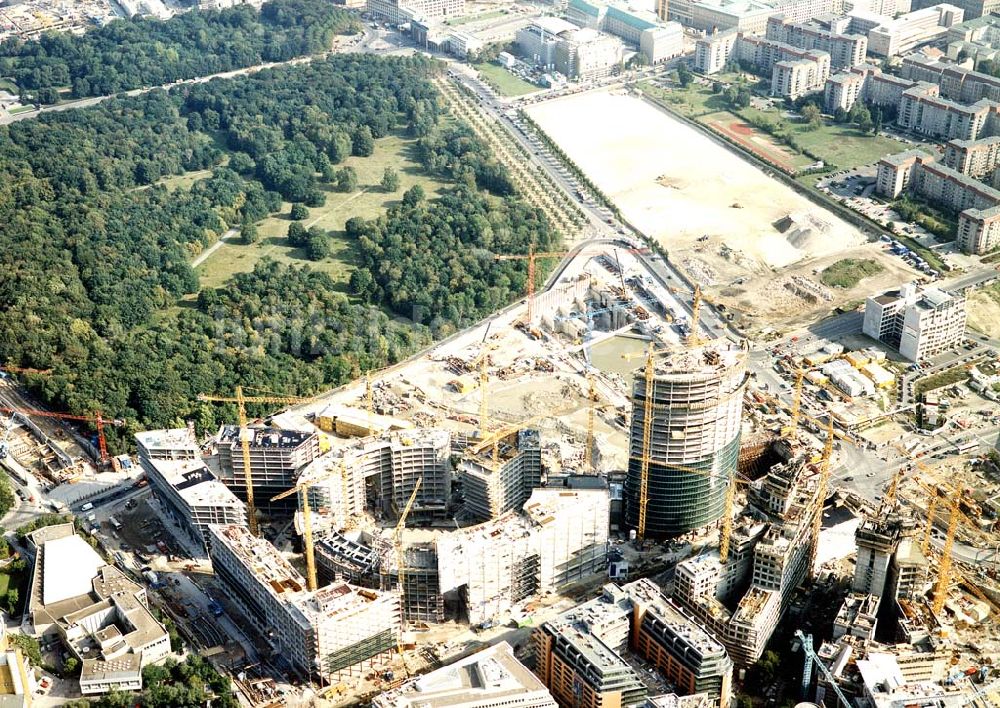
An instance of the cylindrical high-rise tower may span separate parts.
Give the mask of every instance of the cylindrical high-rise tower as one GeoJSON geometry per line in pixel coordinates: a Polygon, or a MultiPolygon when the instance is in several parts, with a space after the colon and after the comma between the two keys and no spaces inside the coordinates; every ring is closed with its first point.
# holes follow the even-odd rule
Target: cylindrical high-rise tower
{"type": "Polygon", "coordinates": [[[634,373],[629,467],[625,485],[626,521],[630,528],[638,528],[641,474],[644,454],[649,454],[645,537],[658,539],[674,537],[715,522],[723,515],[728,481],[737,468],[743,405],[743,392],[747,379],[747,347],[726,343],[712,343],[693,349],[667,353],[655,366],[652,389],[652,422],[647,451],[643,443],[647,392],[645,366],[634,373]]]}

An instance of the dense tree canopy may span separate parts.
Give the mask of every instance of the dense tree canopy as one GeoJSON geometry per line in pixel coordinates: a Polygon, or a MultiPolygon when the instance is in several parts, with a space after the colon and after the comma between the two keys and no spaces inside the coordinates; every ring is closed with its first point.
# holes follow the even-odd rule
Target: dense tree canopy
{"type": "MultiPolygon", "coordinates": [[[[398,360],[416,348],[519,297],[524,291],[526,266],[522,261],[496,262],[492,254],[552,249],[557,238],[542,213],[522,203],[504,169],[465,126],[452,122],[438,126],[440,108],[430,78],[441,68],[427,58],[341,55],[303,65],[264,70],[253,75],[108,100],[94,107],[47,114],[0,128],[0,228],[0,362],[54,370],[50,376],[28,378],[36,394],[54,408],[80,413],[98,410],[145,427],[179,425],[192,418],[205,430],[234,412],[196,401],[199,393],[229,393],[239,384],[296,394],[308,394],[398,360]],[[426,169],[457,184],[432,201],[415,185],[384,216],[368,222],[352,218],[346,232],[357,241],[360,264],[350,283],[359,299],[349,300],[326,274],[265,261],[217,289],[201,291],[190,260],[230,229],[251,225],[281,208],[282,199],[314,207],[322,204],[339,162],[396,129],[418,137],[417,154],[426,169]],[[211,175],[188,188],[169,189],[161,178],[195,169],[211,169],[211,175]],[[389,308],[414,320],[416,324],[388,318],[389,308]]],[[[318,260],[330,252],[329,234],[293,220],[288,239],[318,260]]],[[[127,439],[127,429],[107,429],[113,445],[127,439]]]]}
{"type": "Polygon", "coordinates": [[[220,11],[190,11],[165,20],[140,17],[113,22],[79,36],[64,32],[47,32],[36,40],[11,39],[0,44],[0,76],[12,76],[21,89],[36,92],[70,86],[75,97],[106,95],[268,63],[329,50],[334,34],[356,31],[359,22],[350,14],[323,0],[270,0],[259,13],[247,4],[220,11]]]}

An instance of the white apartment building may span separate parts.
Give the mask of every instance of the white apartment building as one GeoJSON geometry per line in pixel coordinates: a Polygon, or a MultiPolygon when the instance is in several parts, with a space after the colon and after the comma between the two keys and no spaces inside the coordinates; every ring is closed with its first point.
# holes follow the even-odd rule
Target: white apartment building
{"type": "Polygon", "coordinates": [[[841,26],[846,26],[847,22],[823,21],[819,20],[797,23],[791,22],[783,17],[773,16],[768,19],[766,37],[802,49],[823,51],[830,55],[832,69],[838,70],[851,68],[865,62],[868,40],[863,34],[849,34],[841,30],[841,26]]]}
{"type": "Polygon", "coordinates": [[[795,100],[802,96],[822,89],[829,74],[828,64],[821,59],[798,59],[800,60],[783,61],[776,63],[772,69],[771,90],[772,95],[780,96],[795,100]]]}
{"type": "Polygon", "coordinates": [[[397,593],[371,590],[337,582],[310,592],[306,587],[306,581],[269,542],[255,537],[244,527],[211,525],[209,529],[211,557],[216,576],[257,631],[267,640],[275,654],[279,654],[305,676],[319,675],[327,681],[362,668],[398,646],[401,631],[399,600],[397,593]]]}
{"type": "Polygon", "coordinates": [[[731,29],[709,35],[696,41],[696,50],[694,60],[694,67],[696,71],[706,75],[714,74],[723,70],[733,53],[735,45],[739,38],[738,30],[731,29]]]}
{"type": "Polygon", "coordinates": [[[959,217],[956,243],[961,250],[966,253],[980,255],[985,254],[1000,246],[1000,205],[986,209],[968,209],[962,212],[959,217]]]}
{"type": "Polygon", "coordinates": [[[865,334],[896,348],[909,361],[921,361],[944,351],[958,344],[964,336],[966,325],[966,304],[964,295],[953,295],[934,288],[919,289],[916,284],[910,283],[897,290],[882,295],[869,297],[866,302],[863,330],[865,334]]]}

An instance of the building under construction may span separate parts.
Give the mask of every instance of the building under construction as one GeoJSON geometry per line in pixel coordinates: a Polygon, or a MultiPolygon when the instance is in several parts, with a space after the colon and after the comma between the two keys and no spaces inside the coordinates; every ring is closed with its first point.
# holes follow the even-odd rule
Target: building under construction
{"type": "Polygon", "coordinates": [[[307,488],[311,507],[318,514],[317,523],[337,530],[345,527],[351,517],[360,517],[368,508],[385,518],[395,518],[414,491],[418,478],[421,482],[411,510],[411,518],[419,521],[446,518],[451,489],[452,466],[450,460],[452,441],[450,433],[438,428],[389,433],[362,439],[351,445],[323,455],[303,469],[298,480],[300,484],[316,480],[307,488]]]}
{"type": "Polygon", "coordinates": [[[493,441],[487,441],[471,446],[459,465],[459,475],[463,485],[464,515],[468,520],[485,521],[498,518],[507,512],[522,508],[534,489],[541,486],[541,448],[539,431],[530,429],[515,430],[493,441]]]}
{"type": "Polygon", "coordinates": [[[370,664],[379,657],[397,648],[401,632],[398,596],[340,582],[312,591],[307,590],[306,581],[282,556],[270,542],[254,537],[245,527],[214,525],[209,527],[211,558],[216,577],[246,617],[269,643],[274,655],[282,657],[304,676],[319,676],[326,680],[347,674],[370,664]]]}
{"type": "MultiPolygon", "coordinates": [[[[474,625],[487,626],[518,613],[518,606],[538,593],[551,592],[606,570],[609,508],[609,496],[606,488],[571,490],[563,488],[535,489],[521,511],[512,511],[495,520],[462,529],[413,529],[402,532],[404,572],[403,610],[410,621],[442,622],[449,618],[463,619],[474,625]]],[[[317,544],[317,564],[321,577],[350,577],[373,587],[395,587],[398,583],[398,560],[389,530],[335,534],[317,544]]]]}
{"type": "Polygon", "coordinates": [[[644,537],[659,538],[675,537],[718,521],[724,511],[727,486],[738,465],[744,389],[747,381],[747,350],[745,345],[711,343],[702,347],[668,351],[655,365],[651,379],[651,388],[647,391],[647,372],[639,368],[633,379],[629,463],[625,491],[627,524],[634,529],[640,526],[640,503],[643,468],[648,470],[648,499],[645,506],[644,537]],[[652,424],[644,422],[648,411],[652,424]]]}
{"type": "Polygon", "coordinates": [[[808,577],[816,541],[816,521],[824,506],[819,498],[818,471],[803,455],[771,468],[766,476],[754,483],[748,495],[749,521],[734,527],[729,557],[724,564],[716,553],[704,554],[677,565],[675,598],[699,619],[727,648],[734,662],[740,666],[750,666],[760,658],[795,590],[808,577]]]}
{"type": "MultiPolygon", "coordinates": [[[[249,448],[250,458],[249,471],[256,508],[268,512],[272,507],[287,511],[294,502],[269,502],[272,497],[294,485],[300,470],[320,454],[319,433],[258,427],[248,427],[245,432],[249,437],[249,448]]],[[[246,503],[246,478],[242,453],[241,429],[237,426],[223,425],[216,436],[216,460],[210,460],[210,465],[217,464],[220,480],[246,503]]]]}

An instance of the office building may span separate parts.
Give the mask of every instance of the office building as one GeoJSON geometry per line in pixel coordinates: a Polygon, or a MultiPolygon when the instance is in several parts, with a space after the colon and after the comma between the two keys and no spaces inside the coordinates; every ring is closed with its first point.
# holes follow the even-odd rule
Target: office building
{"type": "Polygon", "coordinates": [[[85,540],[74,533],[72,523],[47,528],[33,539],[36,554],[30,582],[27,609],[36,635],[58,638],[69,653],[81,663],[79,686],[83,696],[98,695],[114,690],[138,690],[142,688],[142,668],[165,658],[171,653],[168,632],[150,612],[144,588],[130,580],[116,568],[107,564],[85,540]]]}
{"type": "Polygon", "coordinates": [[[480,521],[495,519],[508,512],[522,507],[534,489],[541,486],[541,452],[540,437],[537,430],[526,429],[512,432],[499,440],[481,443],[470,448],[459,464],[458,473],[463,485],[464,513],[468,518],[480,521]]]}
{"type": "Polygon", "coordinates": [[[830,55],[832,70],[848,69],[865,62],[868,40],[864,35],[847,33],[840,31],[843,23],[838,24],[832,18],[818,19],[800,23],[789,22],[783,17],[772,16],[767,20],[766,37],[801,49],[822,51],[830,55]]]}
{"type": "Polygon", "coordinates": [[[516,35],[516,41],[518,52],[524,60],[533,65],[545,68],[554,68],[556,63],[556,49],[562,40],[563,35],[577,29],[576,25],[560,18],[543,16],[535,18],[526,26],[518,31],[516,35]]]}
{"type": "MultiPolygon", "coordinates": [[[[295,486],[300,470],[320,454],[319,433],[261,427],[248,427],[245,432],[249,436],[250,470],[250,480],[253,488],[255,508],[266,511],[272,508],[287,510],[297,502],[294,497],[274,503],[270,501],[272,497],[295,486]]],[[[223,425],[216,436],[217,462],[220,480],[243,501],[247,501],[241,434],[239,426],[223,425]]]]}
{"type": "Polygon", "coordinates": [[[667,22],[655,13],[637,10],[629,7],[586,0],[570,0],[565,11],[566,19],[581,28],[597,30],[618,37],[627,44],[638,48],[645,61],[652,65],[683,54],[683,29],[678,22],[667,22]]]}
{"type": "MultiPolygon", "coordinates": [[[[178,525],[180,532],[207,555],[207,528],[209,524],[247,524],[247,512],[245,504],[227,487],[219,481],[201,460],[143,459],[144,445],[139,442],[140,461],[147,474],[151,490],[167,513],[178,525]]],[[[139,433],[137,439],[145,437],[150,433],[139,433]]]]}
{"type": "MultiPolygon", "coordinates": [[[[882,17],[880,23],[868,30],[868,53],[874,56],[891,57],[908,53],[920,46],[944,39],[952,25],[961,23],[964,18],[963,9],[949,4],[938,4],[933,6],[911,12],[893,19],[882,17]]],[[[854,11],[851,15],[852,19],[857,18],[859,22],[876,20],[870,13],[854,11]]]]}
{"type": "Polygon", "coordinates": [[[369,15],[373,18],[387,23],[391,25],[399,25],[411,21],[416,18],[426,20],[437,20],[460,16],[465,13],[465,0],[367,0],[366,8],[369,15]]]}
{"type": "Polygon", "coordinates": [[[683,694],[707,694],[715,706],[729,706],[732,665],[723,646],[697,625],[693,619],[665,597],[651,581],[644,579],[621,587],[611,584],[605,586],[601,597],[567,611],[554,620],[545,623],[532,634],[537,673],[561,706],[620,706],[641,705],[647,698],[647,688],[626,659],[627,652],[632,651],[651,663],[683,694]]]}
{"type": "Polygon", "coordinates": [[[512,648],[506,641],[490,647],[405,683],[400,687],[382,693],[373,700],[372,708],[559,708],[541,680],[515,658],[512,648]]]}
{"type": "Polygon", "coordinates": [[[916,284],[909,283],[897,290],[881,295],[869,297],[866,302],[863,330],[865,334],[898,350],[902,356],[911,361],[921,361],[956,346],[964,338],[966,323],[965,295],[952,295],[933,288],[920,289],[916,284]]]}
{"type": "Polygon", "coordinates": [[[855,593],[881,598],[885,590],[890,570],[890,565],[898,543],[901,528],[898,515],[865,515],[855,532],[857,556],[851,590],[855,593]]]}
{"type": "Polygon", "coordinates": [[[668,18],[689,27],[711,34],[722,31],[735,30],[746,35],[761,35],[765,34],[768,17],[783,16],[786,21],[792,23],[802,23],[832,12],[839,12],[843,6],[841,0],[671,0],[668,4],[668,18]]]}
{"type": "MultiPolygon", "coordinates": [[[[997,12],[1000,8],[1000,0],[956,0],[950,4],[962,9],[965,21],[989,15],[997,12]]],[[[933,0],[912,0],[912,10],[916,10],[932,7],[938,3],[933,0]]]]}
{"type": "Polygon", "coordinates": [[[633,378],[629,466],[625,484],[626,522],[631,529],[638,527],[642,458],[648,457],[648,499],[645,511],[645,533],[647,537],[660,538],[674,537],[716,522],[722,515],[728,481],[736,469],[741,429],[743,392],[747,379],[745,346],[711,344],[691,350],[672,351],[656,364],[652,390],[646,391],[644,371],[638,370],[633,378]],[[648,398],[652,415],[649,440],[644,440],[644,418],[648,398]]]}
{"type": "Polygon", "coordinates": [[[703,623],[707,630],[725,646],[734,663],[740,666],[750,666],[760,658],[795,590],[811,574],[809,564],[816,545],[815,522],[822,506],[818,498],[817,469],[800,456],[775,465],[765,476],[752,484],[748,493],[748,501],[755,519],[766,519],[766,522],[734,526],[729,557],[724,565],[717,554],[704,554],[677,564],[674,599],[703,623]]]}
{"type": "Polygon", "coordinates": [[[341,581],[309,592],[303,578],[269,542],[255,537],[244,527],[211,525],[209,529],[211,558],[216,577],[254,628],[269,644],[274,655],[279,655],[305,677],[317,675],[326,681],[362,670],[397,647],[401,635],[398,594],[357,587],[341,581]]]}
{"type": "Polygon", "coordinates": [[[576,28],[571,31],[563,33],[555,49],[555,69],[565,76],[583,81],[589,81],[610,76],[613,70],[621,66],[624,58],[624,47],[620,39],[588,28],[576,28]]]}

